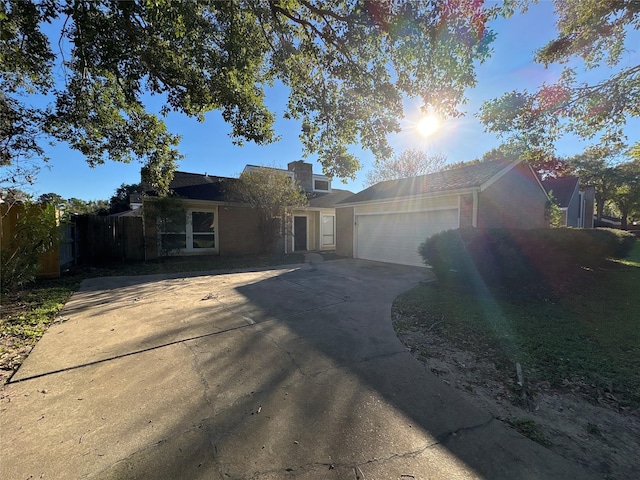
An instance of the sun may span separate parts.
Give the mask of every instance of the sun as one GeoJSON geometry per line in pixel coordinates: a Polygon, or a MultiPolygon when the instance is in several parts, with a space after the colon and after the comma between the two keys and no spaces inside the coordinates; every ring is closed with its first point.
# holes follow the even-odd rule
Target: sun
{"type": "Polygon", "coordinates": [[[416,128],[420,135],[424,137],[428,137],[435,133],[440,127],[440,121],[434,114],[430,114],[425,116],[417,122],[416,128]]]}

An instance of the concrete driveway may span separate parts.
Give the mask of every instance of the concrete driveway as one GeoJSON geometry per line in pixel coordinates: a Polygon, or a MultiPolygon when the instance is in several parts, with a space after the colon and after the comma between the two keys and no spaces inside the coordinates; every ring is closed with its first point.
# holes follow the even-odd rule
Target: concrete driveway
{"type": "Polygon", "coordinates": [[[61,313],[66,321],[51,327],[4,390],[0,402],[0,477],[4,479],[61,479],[84,478],[129,479],[268,479],[291,478],[344,479],[565,479],[590,478],[587,473],[523,437],[467,402],[423,368],[400,344],[390,324],[392,299],[430,274],[427,270],[354,260],[341,260],[240,273],[97,278],[85,281],[61,313]]]}

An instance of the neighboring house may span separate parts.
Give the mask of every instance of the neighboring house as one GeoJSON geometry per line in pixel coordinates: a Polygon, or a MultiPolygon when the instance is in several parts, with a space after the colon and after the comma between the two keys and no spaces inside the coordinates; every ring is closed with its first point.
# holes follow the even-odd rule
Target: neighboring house
{"type": "MultiPolygon", "coordinates": [[[[171,228],[160,230],[152,215],[147,215],[145,222],[145,236],[147,247],[147,258],[153,258],[162,254],[181,255],[206,254],[237,255],[258,253],[260,249],[257,214],[251,207],[230,200],[228,187],[239,179],[176,171],[169,187],[172,192],[182,200],[185,212],[184,221],[174,222],[171,228]]],[[[309,203],[307,207],[296,209],[283,226],[283,235],[277,248],[284,253],[311,250],[334,250],[336,237],[335,204],[351,196],[352,192],[331,188],[331,178],[312,173],[312,165],[301,161],[289,163],[288,170],[281,170],[299,183],[307,193],[309,203]]],[[[153,203],[160,201],[152,196],[144,196],[145,208],[152,208],[153,203]]],[[[246,170],[262,168],[247,164],[246,170]]]]}
{"type": "Polygon", "coordinates": [[[595,192],[593,187],[587,187],[583,190],[580,189],[579,177],[565,177],[563,178],[547,179],[542,182],[545,189],[552,199],[561,208],[561,226],[583,228],[593,228],[594,197],[595,192]]]}
{"type": "Polygon", "coordinates": [[[440,231],[468,226],[484,228],[498,227],[521,228],[547,227],[547,203],[549,199],[538,177],[528,164],[521,161],[496,160],[478,163],[417,177],[380,182],[342,201],[336,208],[337,234],[336,253],[343,256],[409,265],[425,266],[417,248],[430,236],[440,231]]]}
{"type": "Polygon", "coordinates": [[[618,229],[622,229],[622,222],[621,218],[607,215],[602,215],[601,219],[597,219],[594,215],[593,220],[595,226],[598,227],[618,229]]]}

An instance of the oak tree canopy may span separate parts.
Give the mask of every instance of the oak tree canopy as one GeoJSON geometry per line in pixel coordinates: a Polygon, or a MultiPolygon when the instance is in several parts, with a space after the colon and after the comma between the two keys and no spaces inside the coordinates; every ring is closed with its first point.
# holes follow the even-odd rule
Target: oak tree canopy
{"type": "Polygon", "coordinates": [[[166,189],[180,156],[179,137],[167,130],[161,114],[175,111],[202,121],[206,113],[217,109],[230,126],[232,141],[266,144],[277,140],[273,112],[265,105],[265,89],[278,83],[289,89],[285,117],[300,120],[303,154],[317,154],[325,174],[341,178],[353,178],[360,165],[347,148],[357,143],[380,159],[393,156],[386,135],[399,130],[404,98],[417,98],[428,108],[445,117],[459,115],[465,89],[475,86],[474,64],[487,59],[494,36],[487,23],[502,12],[498,4],[461,0],[438,1],[294,0],[178,1],[167,0],[9,0],[0,5],[1,38],[0,73],[0,165],[13,168],[2,180],[29,173],[24,160],[43,158],[43,142],[52,139],[64,142],[84,155],[91,166],[108,161],[142,161],[145,180],[159,190],[166,189]],[[144,102],[148,94],[161,96],[164,106],[160,115],[148,111],[144,102]]]}

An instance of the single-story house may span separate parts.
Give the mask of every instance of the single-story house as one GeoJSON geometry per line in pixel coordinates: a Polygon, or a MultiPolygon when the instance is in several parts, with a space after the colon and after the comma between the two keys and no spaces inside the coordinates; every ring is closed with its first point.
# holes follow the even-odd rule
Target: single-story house
{"type": "Polygon", "coordinates": [[[548,226],[548,196],[538,176],[527,163],[520,161],[495,160],[466,165],[456,168],[416,177],[380,182],[340,202],[336,207],[337,236],[336,253],[343,256],[409,265],[425,266],[418,252],[418,248],[429,236],[444,230],[469,226],[483,228],[501,227],[516,228],[535,228],[548,226]]]}
{"type": "Polygon", "coordinates": [[[595,191],[592,185],[581,190],[579,177],[565,177],[544,180],[542,183],[547,192],[554,202],[560,207],[562,215],[561,220],[561,225],[566,227],[589,228],[593,228],[593,220],[595,191]]]}
{"type": "MultiPolygon", "coordinates": [[[[177,171],[169,187],[175,196],[179,198],[184,215],[179,213],[177,221],[165,222],[164,231],[158,228],[157,216],[145,215],[145,241],[148,259],[164,254],[177,255],[212,254],[229,255],[253,254],[260,252],[260,242],[256,212],[251,207],[232,201],[229,197],[229,185],[239,180],[233,178],[177,171]]],[[[313,173],[311,164],[300,161],[288,163],[288,169],[282,171],[298,182],[307,194],[308,206],[292,211],[291,217],[283,222],[281,240],[277,248],[284,253],[312,250],[334,250],[336,237],[335,205],[353,194],[349,191],[332,188],[330,177],[313,173]]],[[[143,199],[145,209],[150,211],[160,200],[152,195],[145,195],[143,199]]],[[[262,167],[247,165],[245,169],[250,170],[262,167]]]]}

